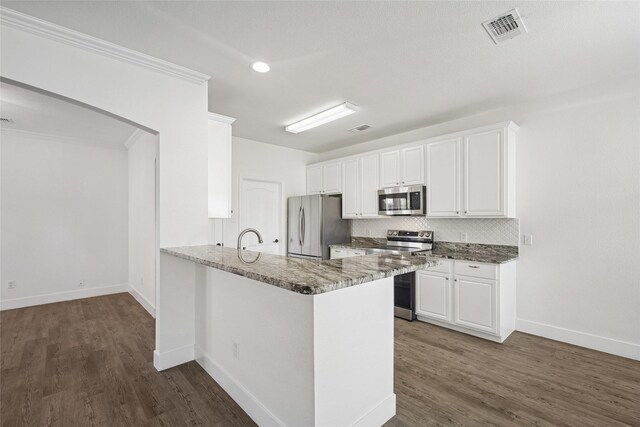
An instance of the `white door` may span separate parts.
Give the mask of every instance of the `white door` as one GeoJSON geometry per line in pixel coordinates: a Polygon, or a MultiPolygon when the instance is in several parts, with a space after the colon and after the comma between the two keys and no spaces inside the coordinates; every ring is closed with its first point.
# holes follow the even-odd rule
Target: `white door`
{"type": "Polygon", "coordinates": [[[404,185],[424,185],[424,149],[422,145],[419,146],[406,148],[402,150],[402,178],[401,183],[404,185]]]}
{"type": "Polygon", "coordinates": [[[343,179],[342,190],[342,218],[357,218],[360,212],[360,206],[359,173],[359,160],[357,158],[343,161],[343,171],[342,175],[343,179]]]}
{"type": "Polygon", "coordinates": [[[400,176],[400,150],[395,150],[393,151],[387,152],[380,154],[380,186],[384,188],[389,187],[399,186],[401,181],[400,176]]]}
{"type": "Polygon", "coordinates": [[[442,217],[455,217],[460,215],[460,195],[459,191],[460,187],[460,138],[448,140],[427,144],[426,149],[427,166],[426,169],[427,216],[442,217]]]}
{"type": "Polygon", "coordinates": [[[259,243],[254,233],[247,233],[242,240],[242,247],[248,250],[280,254],[281,234],[281,216],[282,204],[280,183],[243,178],[240,187],[240,232],[247,228],[254,228],[260,232],[263,238],[263,244],[259,243]]]}
{"type": "Polygon", "coordinates": [[[442,321],[451,321],[451,312],[450,308],[451,304],[451,296],[450,285],[448,276],[431,274],[420,271],[417,275],[418,281],[416,289],[416,314],[422,316],[442,321]]]}
{"type": "Polygon", "coordinates": [[[307,195],[316,194],[320,194],[322,191],[322,165],[314,166],[307,167],[307,195]]]}
{"type": "Polygon", "coordinates": [[[465,179],[464,214],[471,216],[502,216],[506,215],[504,200],[505,193],[504,134],[502,130],[494,130],[489,132],[466,136],[464,140],[464,169],[465,179]]]}
{"type": "Polygon", "coordinates": [[[496,292],[497,285],[495,281],[484,280],[461,276],[456,276],[455,285],[455,323],[462,326],[485,332],[493,333],[497,333],[496,292]]]}
{"type": "Polygon", "coordinates": [[[338,194],[342,192],[342,188],[341,169],[341,162],[337,162],[324,165],[322,175],[323,183],[322,194],[338,194]]]}
{"type": "Polygon", "coordinates": [[[379,183],[379,157],[377,154],[365,156],[360,159],[360,217],[378,217],[378,196],[377,192],[380,188],[379,183]]]}

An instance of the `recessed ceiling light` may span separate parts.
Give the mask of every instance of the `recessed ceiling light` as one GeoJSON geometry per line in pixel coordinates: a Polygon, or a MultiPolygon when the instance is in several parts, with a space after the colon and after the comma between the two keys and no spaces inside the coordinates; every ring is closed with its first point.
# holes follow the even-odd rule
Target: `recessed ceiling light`
{"type": "Polygon", "coordinates": [[[261,73],[265,73],[269,71],[270,71],[270,67],[267,63],[259,61],[252,63],[251,68],[255,71],[261,73]]]}
{"type": "Polygon", "coordinates": [[[285,131],[296,134],[304,131],[341,118],[356,112],[357,111],[356,106],[348,102],[344,103],[294,123],[285,127],[285,131]]]}

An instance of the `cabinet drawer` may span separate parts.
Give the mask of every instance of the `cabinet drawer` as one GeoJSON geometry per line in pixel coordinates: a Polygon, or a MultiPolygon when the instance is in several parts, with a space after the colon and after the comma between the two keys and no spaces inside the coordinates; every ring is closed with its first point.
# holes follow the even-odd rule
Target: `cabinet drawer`
{"type": "Polygon", "coordinates": [[[362,256],[366,255],[366,251],[364,250],[351,250],[350,252],[350,256],[362,256]]]}
{"type": "Polygon", "coordinates": [[[494,264],[488,264],[472,262],[462,261],[455,261],[455,271],[456,275],[462,275],[493,280],[495,280],[497,276],[497,266],[494,264]]]}
{"type": "Polygon", "coordinates": [[[425,269],[423,271],[434,272],[449,274],[451,271],[451,266],[452,262],[451,261],[443,260],[441,264],[433,267],[429,267],[425,269]]]}
{"type": "Polygon", "coordinates": [[[338,259],[345,258],[349,256],[349,252],[348,249],[338,248],[331,248],[330,253],[330,258],[333,259],[338,259]]]}

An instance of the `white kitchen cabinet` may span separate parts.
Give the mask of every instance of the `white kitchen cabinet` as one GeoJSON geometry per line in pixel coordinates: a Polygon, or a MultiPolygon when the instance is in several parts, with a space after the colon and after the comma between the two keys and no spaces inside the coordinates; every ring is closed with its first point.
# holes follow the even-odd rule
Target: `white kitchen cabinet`
{"type": "Polygon", "coordinates": [[[380,158],[380,186],[384,188],[387,187],[392,187],[400,185],[401,180],[400,171],[400,150],[395,150],[381,153],[380,158]]]}
{"type": "Polygon", "coordinates": [[[377,191],[379,187],[378,182],[378,155],[374,154],[345,160],[343,163],[342,174],[343,181],[342,186],[342,214],[343,218],[350,218],[354,219],[363,218],[378,218],[377,191]]]}
{"type": "Polygon", "coordinates": [[[307,194],[340,194],[342,191],[342,180],[341,176],[342,170],[342,161],[337,161],[328,163],[312,165],[307,167],[307,194]]]}
{"type": "Polygon", "coordinates": [[[402,185],[424,185],[424,149],[423,145],[418,145],[398,150],[389,151],[381,153],[380,158],[380,186],[384,188],[402,185]]]}
{"type": "Polygon", "coordinates": [[[236,119],[213,113],[208,113],[208,218],[229,218],[232,216],[231,203],[231,196],[232,192],[231,188],[232,180],[231,176],[232,158],[232,124],[236,119]]]}
{"type": "Polygon", "coordinates": [[[450,279],[448,274],[435,273],[428,271],[421,271],[417,273],[416,289],[415,287],[416,297],[416,315],[451,322],[451,287],[449,283],[450,279]]]}
{"type": "Polygon", "coordinates": [[[427,142],[426,147],[427,170],[426,174],[427,188],[427,217],[515,217],[515,133],[517,126],[510,122],[463,133],[453,138],[446,138],[439,141],[427,142]]]}
{"type": "Polygon", "coordinates": [[[307,194],[318,194],[322,193],[323,188],[322,173],[322,165],[315,165],[307,167],[307,194]]]}
{"type": "Polygon", "coordinates": [[[515,329],[515,307],[516,303],[515,292],[516,262],[501,264],[479,263],[463,261],[443,261],[441,265],[416,272],[416,315],[419,320],[502,343],[515,329]]]}
{"type": "Polygon", "coordinates": [[[460,154],[461,138],[455,138],[426,144],[426,158],[427,216],[440,217],[456,217],[460,216],[460,154]]]}

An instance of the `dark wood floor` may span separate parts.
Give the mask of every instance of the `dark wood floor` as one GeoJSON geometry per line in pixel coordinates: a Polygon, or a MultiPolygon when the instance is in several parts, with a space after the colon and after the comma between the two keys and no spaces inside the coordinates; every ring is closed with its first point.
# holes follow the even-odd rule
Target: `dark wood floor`
{"type": "MultiPolygon", "coordinates": [[[[160,373],[153,368],[154,320],[127,294],[114,295],[7,311],[0,313],[0,420],[3,426],[156,425],[248,426],[255,424],[194,361],[160,373]]],[[[397,414],[387,426],[476,425],[562,425],[591,426],[640,425],[640,363],[520,333],[514,333],[504,345],[497,344],[422,323],[396,320],[395,390],[397,394],[397,414]]]]}

